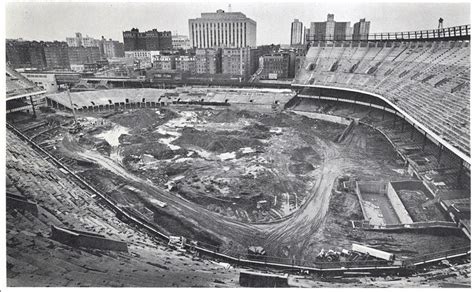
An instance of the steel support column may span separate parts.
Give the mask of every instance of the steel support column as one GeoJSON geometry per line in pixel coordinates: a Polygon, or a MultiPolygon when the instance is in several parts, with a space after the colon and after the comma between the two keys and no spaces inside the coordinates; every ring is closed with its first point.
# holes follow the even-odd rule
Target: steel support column
{"type": "Polygon", "coordinates": [[[32,108],[33,112],[33,116],[34,118],[38,117],[36,115],[35,107],[33,101],[32,96],[30,96],[30,101],[32,108]]]}
{"type": "Polygon", "coordinates": [[[439,144],[438,146],[439,148],[437,160],[438,160],[438,164],[439,164],[441,159],[443,147],[442,144],[439,144]]]}
{"type": "Polygon", "coordinates": [[[422,149],[424,152],[426,143],[427,138],[427,134],[425,131],[424,136],[422,149]]]}

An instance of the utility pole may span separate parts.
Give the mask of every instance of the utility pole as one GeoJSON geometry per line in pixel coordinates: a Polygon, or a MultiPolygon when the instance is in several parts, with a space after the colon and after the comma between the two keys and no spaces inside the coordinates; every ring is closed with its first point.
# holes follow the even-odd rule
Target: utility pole
{"type": "Polygon", "coordinates": [[[76,116],[75,109],[73,105],[70,93],[69,85],[67,85],[67,93],[69,100],[71,108],[73,113],[74,119],[74,124],[77,125],[77,121],[76,116]]]}

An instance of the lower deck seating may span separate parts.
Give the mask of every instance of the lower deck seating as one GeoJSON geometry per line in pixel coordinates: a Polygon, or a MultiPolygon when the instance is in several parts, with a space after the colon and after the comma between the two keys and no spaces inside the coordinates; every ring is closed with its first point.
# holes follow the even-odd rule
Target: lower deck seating
{"type": "Polygon", "coordinates": [[[6,136],[6,172],[9,192],[18,194],[37,204],[39,213],[33,214],[23,209],[13,207],[7,210],[6,217],[7,285],[25,287],[44,286],[136,286],[145,287],[168,286],[190,286],[194,284],[201,286],[216,286],[214,279],[219,279],[221,286],[235,286],[238,276],[237,272],[226,270],[221,266],[169,248],[158,243],[151,237],[117,219],[113,212],[102,207],[90,194],[72,181],[54,165],[43,158],[30,147],[7,129],[6,136]],[[75,247],[63,244],[51,238],[51,225],[99,234],[111,239],[128,242],[129,252],[112,251],[75,247]],[[189,277],[191,269],[193,276],[189,277]]]}

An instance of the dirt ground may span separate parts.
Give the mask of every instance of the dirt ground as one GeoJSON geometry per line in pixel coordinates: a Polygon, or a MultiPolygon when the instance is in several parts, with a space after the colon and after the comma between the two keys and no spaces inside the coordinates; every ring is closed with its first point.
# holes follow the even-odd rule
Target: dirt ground
{"type": "Polygon", "coordinates": [[[462,236],[427,234],[370,232],[353,229],[350,220],[362,220],[362,214],[355,193],[337,190],[337,180],[343,177],[364,181],[385,181],[408,179],[408,174],[401,172],[396,153],[388,142],[379,132],[358,124],[341,145],[334,142],[345,126],[310,119],[293,113],[253,111],[249,108],[210,108],[182,106],[170,108],[131,110],[103,118],[97,115],[82,117],[85,128],[82,136],[65,132],[61,138],[50,143],[58,154],[68,158],[74,169],[120,205],[132,208],[167,234],[181,235],[210,244],[220,246],[220,250],[230,254],[244,254],[249,245],[262,245],[270,255],[312,262],[322,248],[338,250],[350,247],[352,243],[361,243],[395,253],[402,258],[462,246],[470,242],[462,236]],[[158,206],[163,202],[167,204],[165,208],[158,206]]]}
{"type": "Polygon", "coordinates": [[[76,141],[75,137],[67,137],[63,142],[64,152],[72,153],[76,143],[84,147],[89,146],[110,157],[132,173],[149,180],[156,185],[167,189],[185,199],[203,206],[210,211],[244,222],[269,222],[289,215],[305,202],[322,159],[321,154],[312,147],[315,142],[312,136],[320,136],[332,141],[343,130],[344,126],[327,127],[325,122],[312,120],[294,115],[252,112],[247,110],[192,108],[183,107],[178,110],[160,109],[159,111],[144,109],[114,115],[105,119],[89,117],[83,121],[98,125],[76,141]],[[297,129],[302,123],[307,126],[303,129],[297,129]]]}
{"type": "Polygon", "coordinates": [[[406,207],[407,211],[410,215],[414,222],[433,221],[446,221],[450,219],[441,211],[441,208],[437,202],[437,199],[430,199],[421,191],[399,190],[399,196],[401,200],[406,207]]]}

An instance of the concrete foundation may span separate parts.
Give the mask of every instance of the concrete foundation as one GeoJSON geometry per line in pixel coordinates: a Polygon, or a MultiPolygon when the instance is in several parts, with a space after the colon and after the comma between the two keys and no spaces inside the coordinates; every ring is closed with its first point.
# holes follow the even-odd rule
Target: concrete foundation
{"type": "Polygon", "coordinates": [[[393,189],[388,189],[392,186],[383,182],[356,182],[356,191],[363,211],[364,219],[373,225],[411,224],[413,221],[405,207],[396,193],[393,189]]]}
{"type": "Polygon", "coordinates": [[[413,221],[405,207],[396,192],[391,182],[390,184],[389,182],[387,190],[387,195],[399,219],[401,224],[408,224],[413,223],[413,221]]]}
{"type": "Polygon", "coordinates": [[[239,282],[240,286],[247,287],[288,287],[288,275],[284,275],[270,274],[258,272],[246,271],[241,271],[240,273],[239,282]]]}

